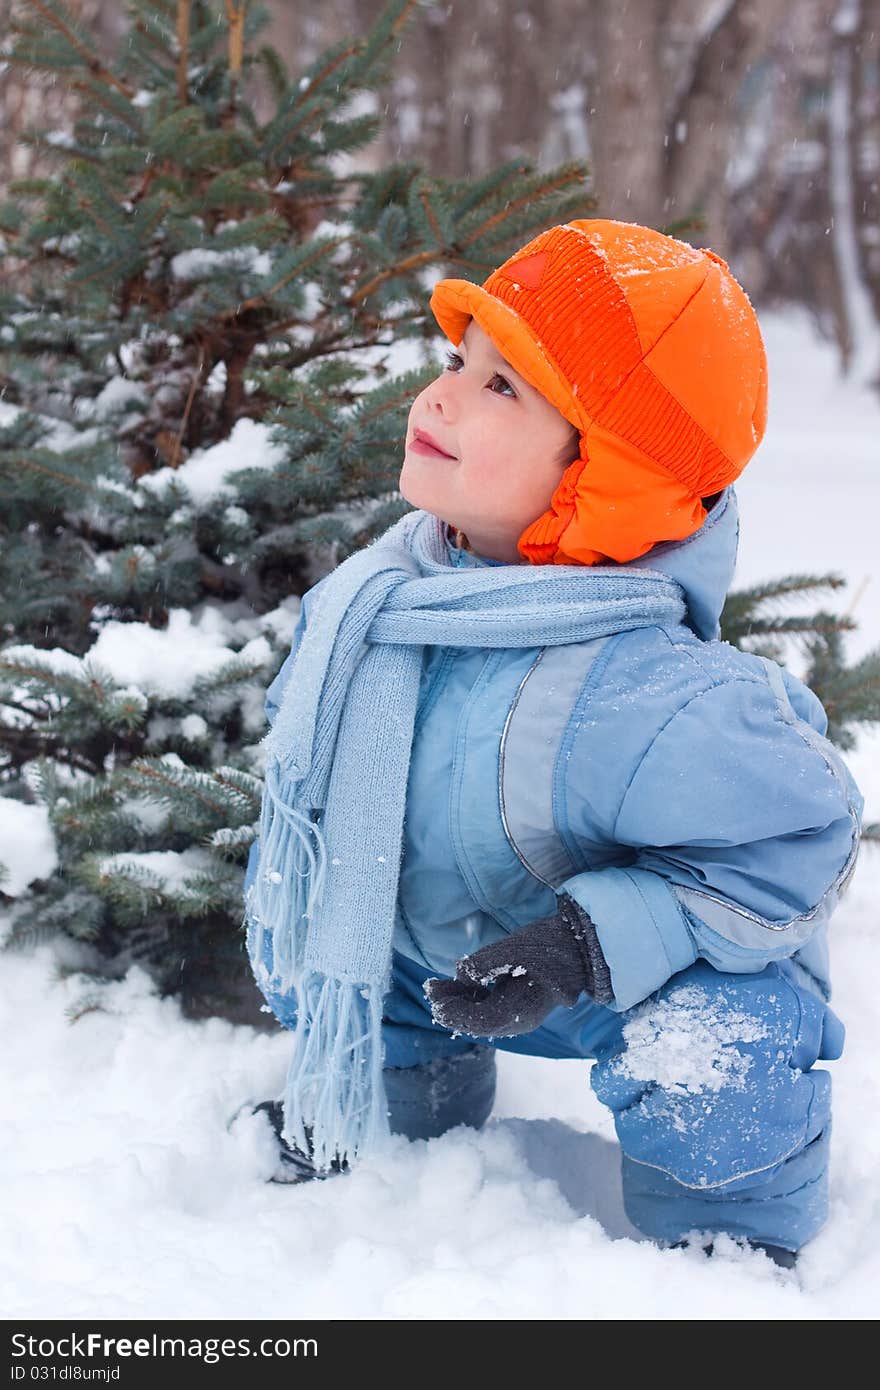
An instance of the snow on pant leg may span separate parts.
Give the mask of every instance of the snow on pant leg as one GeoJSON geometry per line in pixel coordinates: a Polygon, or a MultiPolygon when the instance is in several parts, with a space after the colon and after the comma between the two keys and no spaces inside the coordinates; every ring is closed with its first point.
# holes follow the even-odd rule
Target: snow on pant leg
{"type": "Polygon", "coordinates": [[[395,951],[393,959],[392,987],[384,1002],[383,1033],[386,1066],[383,1073],[391,1131],[413,1139],[434,1138],[461,1123],[479,1129],[489,1117],[494,1102],[496,1083],[495,1049],[452,1034],[435,1023],[420,984],[434,973],[395,951]]]}
{"type": "Polygon", "coordinates": [[[661,1241],[675,1241],[696,1230],[753,1238],[797,1250],[817,1233],[827,1217],[828,1154],[831,1116],[831,1078],[826,1070],[812,1070],[815,1060],[839,1058],[843,1050],[844,1026],[816,992],[808,988],[788,961],[775,962],[754,975],[726,974],[701,961],[675,976],[645,1002],[621,1015],[620,1034],[598,1051],[590,1082],[599,1099],[612,1109],[621,1146],[624,1203],[629,1220],[647,1235],[661,1241]]]}

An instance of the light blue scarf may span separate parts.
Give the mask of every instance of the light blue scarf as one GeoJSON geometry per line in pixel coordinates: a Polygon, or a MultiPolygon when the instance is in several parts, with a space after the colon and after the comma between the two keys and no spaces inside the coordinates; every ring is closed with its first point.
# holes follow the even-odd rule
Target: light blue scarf
{"type": "Polygon", "coordinates": [[[260,864],[248,894],[246,916],[255,932],[256,958],[271,944],[271,988],[296,995],[297,1017],[284,1103],[287,1140],[309,1151],[304,1126],[309,1125],[315,1166],[324,1172],[334,1159],[370,1153],[389,1132],[382,1076],[382,1005],[389,983],[407,785],[424,646],[524,648],[566,644],[685,617],[682,588],[662,574],[617,567],[504,565],[458,569],[450,560],[443,521],[420,509],[407,514],[367,547],[348,558],[324,581],[292,665],[274,725],[263,741],[267,762],[260,829],[260,864]]]}

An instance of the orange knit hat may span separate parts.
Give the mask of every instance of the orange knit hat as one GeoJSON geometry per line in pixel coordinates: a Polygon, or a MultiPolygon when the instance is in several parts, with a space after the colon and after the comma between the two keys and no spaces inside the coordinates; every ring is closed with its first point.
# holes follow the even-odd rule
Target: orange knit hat
{"type": "Polygon", "coordinates": [[[745,293],[720,257],[634,223],[587,219],[556,226],[534,238],[478,286],[461,279],[443,279],[435,285],[429,304],[443,332],[456,347],[473,317],[510,364],[581,432],[580,455],[565,471],[545,511],[518,538],[518,552],[532,563],[589,564],[635,559],[661,541],[686,538],[698,529],[707,515],[701,500],[737,479],[763,438],[767,409],[767,359],[757,319],[745,293]]]}

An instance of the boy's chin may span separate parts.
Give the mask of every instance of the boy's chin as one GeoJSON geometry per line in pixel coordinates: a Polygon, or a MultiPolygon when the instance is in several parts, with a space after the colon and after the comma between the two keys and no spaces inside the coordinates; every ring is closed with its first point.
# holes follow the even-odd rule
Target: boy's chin
{"type": "Polygon", "coordinates": [[[436,497],[432,497],[428,491],[420,489],[416,486],[409,487],[402,475],[398,485],[398,490],[401,496],[413,507],[428,512],[451,525],[453,525],[443,513],[441,504],[436,497]]]}

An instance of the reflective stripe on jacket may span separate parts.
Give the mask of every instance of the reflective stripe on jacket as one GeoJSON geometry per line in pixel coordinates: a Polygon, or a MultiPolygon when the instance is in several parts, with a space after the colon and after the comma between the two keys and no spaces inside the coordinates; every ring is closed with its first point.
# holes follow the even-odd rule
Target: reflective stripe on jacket
{"type": "MultiPolygon", "coordinates": [[[[732,487],[722,493],[699,532],[682,542],[662,545],[625,567],[661,571],[680,582],[688,602],[688,625],[654,626],[564,647],[500,650],[427,647],[425,654],[409,779],[394,947],[439,974],[452,975],[457,958],[555,909],[555,893],[566,890],[591,914],[610,969],[616,1010],[631,1008],[700,956],[724,972],[757,972],[776,959],[792,956],[829,994],[825,926],[854,867],[863,802],[851,775],[825,734],[827,719],[818,698],[785,669],[718,640],[718,619],[733,572],[737,538],[736,498],[732,487]]],[[[316,586],[305,596],[290,655],[266,693],[266,716],[273,719],[316,586]]],[[[457,565],[497,563],[458,549],[449,537],[450,554],[457,565]]]]}

